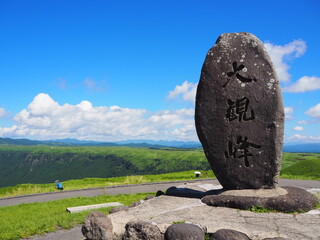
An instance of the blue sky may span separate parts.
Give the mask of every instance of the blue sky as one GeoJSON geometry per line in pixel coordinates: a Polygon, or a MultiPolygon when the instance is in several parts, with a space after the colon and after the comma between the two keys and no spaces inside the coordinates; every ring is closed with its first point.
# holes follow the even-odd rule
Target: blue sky
{"type": "Polygon", "coordinates": [[[281,83],[286,114],[285,142],[320,142],[320,2],[316,0],[262,1],[101,1],[68,1],[0,0],[0,137],[43,139],[74,138],[86,140],[112,141],[130,139],[139,139],[197,141],[194,125],[194,96],[201,69],[206,53],[214,44],[219,34],[233,32],[249,32],[254,34],[265,44],[277,70],[281,83]]]}

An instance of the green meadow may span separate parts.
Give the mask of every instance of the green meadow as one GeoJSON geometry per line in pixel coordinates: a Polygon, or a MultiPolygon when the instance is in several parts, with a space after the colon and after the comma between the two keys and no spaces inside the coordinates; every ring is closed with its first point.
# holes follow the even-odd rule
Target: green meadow
{"type": "MultiPolygon", "coordinates": [[[[120,195],[114,196],[103,195],[95,197],[79,197],[41,203],[34,203],[15,205],[17,206],[0,207],[0,240],[12,240],[24,238],[27,238],[33,235],[41,235],[45,233],[52,232],[61,229],[68,229],[80,224],[81,224],[90,211],[86,211],[72,214],[66,211],[66,208],[71,207],[103,203],[114,202],[119,202],[127,206],[134,202],[144,198],[153,193],[145,193],[141,194],[120,195]]],[[[98,211],[108,214],[111,207],[107,208],[102,208],[98,211]]]]}
{"type": "MultiPolygon", "coordinates": [[[[109,178],[89,178],[70,180],[63,182],[64,188],[66,190],[72,190],[88,188],[113,186],[116,185],[135,184],[157,182],[174,181],[178,181],[199,179],[195,177],[194,171],[185,171],[183,172],[169,173],[165,174],[153,175],[138,175],[128,176],[109,178]]],[[[7,197],[29,194],[50,192],[57,191],[54,187],[53,183],[48,184],[20,184],[15,186],[0,188],[0,198],[7,197]]],[[[214,173],[210,170],[211,171],[202,171],[201,178],[214,178],[214,173]]]]}

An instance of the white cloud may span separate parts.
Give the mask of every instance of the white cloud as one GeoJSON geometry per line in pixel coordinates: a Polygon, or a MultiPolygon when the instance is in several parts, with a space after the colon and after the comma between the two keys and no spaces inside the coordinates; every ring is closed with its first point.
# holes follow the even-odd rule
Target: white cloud
{"type": "Polygon", "coordinates": [[[295,131],[303,131],[304,129],[304,128],[300,126],[297,126],[293,128],[295,131]]]}
{"type": "Polygon", "coordinates": [[[313,143],[320,142],[320,136],[305,136],[300,134],[296,134],[292,136],[287,138],[286,141],[287,142],[306,142],[313,143]]]}
{"type": "Polygon", "coordinates": [[[94,80],[90,78],[86,78],[83,82],[83,83],[88,90],[98,92],[104,92],[105,90],[105,81],[94,81],[94,80]]]}
{"type": "Polygon", "coordinates": [[[305,125],[310,123],[309,122],[305,120],[302,120],[297,122],[299,124],[305,125]]]}
{"type": "Polygon", "coordinates": [[[68,104],[60,105],[47,94],[41,93],[34,98],[27,108],[19,112],[14,118],[16,124],[9,128],[0,128],[0,136],[5,137],[25,137],[43,139],[72,138],[87,140],[110,141],[130,139],[152,139],[196,141],[197,139],[194,123],[194,109],[181,109],[173,111],[168,110],[151,113],[144,109],[138,109],[122,108],[118,106],[112,106],[108,107],[104,106],[94,107],[89,101],[83,101],[76,105],[72,105],[68,104]]]}
{"type": "Polygon", "coordinates": [[[292,115],[294,111],[295,110],[291,107],[285,107],[284,109],[285,115],[285,119],[288,120],[292,120],[293,119],[293,115],[292,115]]]}
{"type": "Polygon", "coordinates": [[[306,76],[304,76],[297,81],[297,82],[292,85],[288,87],[284,88],[284,91],[289,92],[304,92],[308,91],[319,90],[320,88],[320,79],[319,77],[311,76],[313,77],[306,76]]]}
{"type": "Polygon", "coordinates": [[[310,116],[311,117],[316,118],[320,118],[320,103],[318,103],[318,104],[306,111],[306,114],[310,116]]]}
{"type": "Polygon", "coordinates": [[[273,62],[275,67],[278,74],[279,80],[283,82],[286,82],[290,80],[290,75],[287,71],[291,68],[290,67],[286,62],[288,60],[293,58],[297,58],[301,56],[305,53],[306,49],[306,44],[304,41],[300,40],[295,40],[285,45],[284,46],[274,45],[270,43],[264,43],[265,46],[273,62]]]}
{"type": "Polygon", "coordinates": [[[168,98],[171,99],[181,97],[183,100],[192,102],[193,103],[195,102],[195,98],[197,87],[197,85],[198,84],[186,81],[180,86],[181,85],[176,86],[174,90],[169,92],[168,98]]]}
{"type": "Polygon", "coordinates": [[[57,78],[55,82],[54,83],[59,89],[63,90],[67,89],[67,80],[62,78],[57,78]]]}
{"type": "Polygon", "coordinates": [[[2,118],[5,114],[6,112],[4,108],[0,108],[0,118],[2,118]]]}
{"type": "Polygon", "coordinates": [[[92,89],[96,87],[96,82],[94,81],[90,78],[86,78],[84,81],[85,86],[90,89],[92,89]]]}

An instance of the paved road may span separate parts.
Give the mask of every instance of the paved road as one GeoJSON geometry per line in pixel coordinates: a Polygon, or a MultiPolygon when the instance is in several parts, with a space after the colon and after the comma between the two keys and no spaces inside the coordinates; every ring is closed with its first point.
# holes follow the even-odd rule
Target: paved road
{"type": "Polygon", "coordinates": [[[176,185],[180,183],[189,182],[195,182],[195,181],[212,183],[213,184],[219,184],[218,180],[212,179],[198,179],[200,180],[186,181],[163,182],[155,183],[139,184],[111,186],[103,188],[94,188],[77,190],[65,191],[59,191],[46,193],[25,195],[5,198],[0,198],[0,207],[3,206],[15,205],[24,203],[43,202],[51,201],[56,200],[81,196],[86,197],[91,197],[106,194],[110,195],[127,194],[138,193],[151,192],[155,192],[159,190],[165,190],[172,186],[176,185]]]}
{"type": "MultiPolygon", "coordinates": [[[[76,197],[80,196],[89,197],[105,194],[111,195],[124,194],[138,193],[149,192],[155,192],[159,190],[165,190],[172,186],[176,185],[180,183],[189,182],[195,182],[210,183],[215,185],[219,185],[219,182],[215,179],[198,179],[200,180],[186,181],[181,181],[156,183],[140,184],[128,185],[112,186],[104,188],[95,188],[78,190],[66,191],[53,192],[40,194],[35,194],[20,196],[5,198],[0,198],[0,207],[3,206],[15,205],[24,203],[43,202],[51,201],[66,198],[76,197]]],[[[320,188],[320,181],[312,180],[302,180],[280,179],[278,184],[281,186],[289,186],[298,187],[306,189],[316,188],[320,188]]]]}

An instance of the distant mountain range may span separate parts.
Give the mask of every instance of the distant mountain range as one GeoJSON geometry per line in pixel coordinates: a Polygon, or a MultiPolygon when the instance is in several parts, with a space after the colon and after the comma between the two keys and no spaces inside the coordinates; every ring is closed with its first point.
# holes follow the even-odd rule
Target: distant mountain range
{"type": "Polygon", "coordinates": [[[40,140],[20,139],[0,138],[0,144],[19,145],[44,145],[67,146],[124,146],[135,147],[158,148],[170,147],[177,148],[201,148],[201,144],[198,142],[194,142],[188,141],[190,142],[176,141],[167,141],[159,140],[161,141],[147,140],[131,140],[111,142],[87,141],[65,138],[67,139],[47,140],[38,141],[40,140]]]}
{"type": "Polygon", "coordinates": [[[320,143],[293,143],[289,144],[285,144],[283,148],[283,152],[291,152],[308,153],[320,153],[320,143]]]}
{"type": "MultiPolygon", "coordinates": [[[[170,147],[177,148],[202,148],[200,142],[196,142],[190,141],[186,142],[182,141],[167,141],[161,140],[157,141],[144,139],[145,140],[130,140],[110,142],[89,141],[85,141],[74,139],[65,138],[67,139],[47,140],[38,141],[40,140],[20,139],[4,138],[0,138],[0,144],[19,145],[44,145],[67,146],[124,146],[135,147],[158,148],[170,147]]],[[[320,143],[285,143],[283,147],[283,152],[307,152],[320,153],[320,143]]]]}

